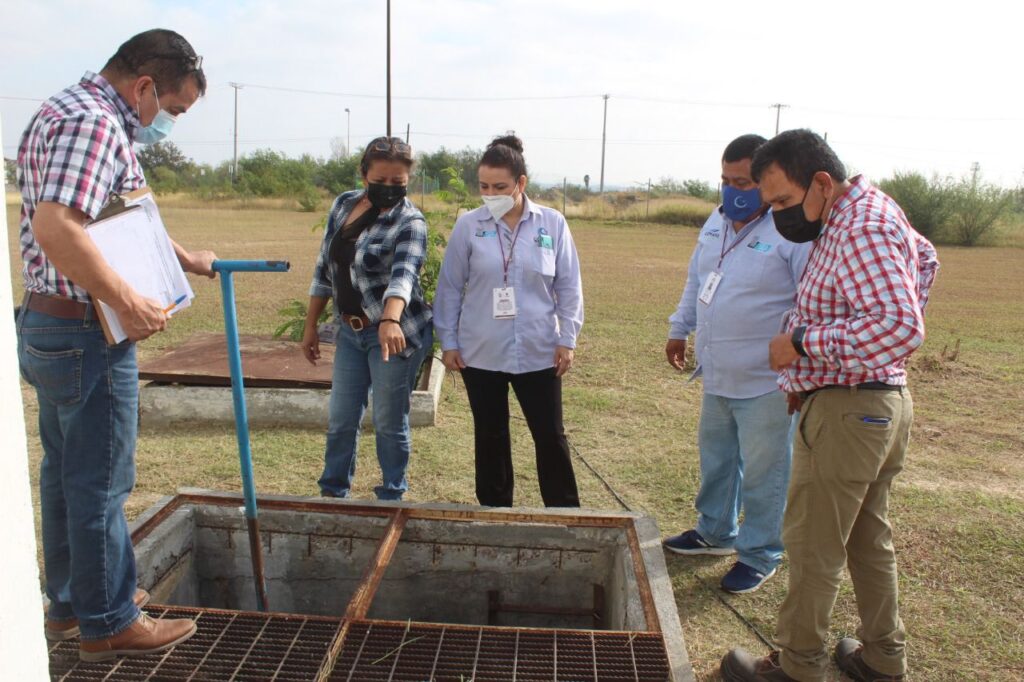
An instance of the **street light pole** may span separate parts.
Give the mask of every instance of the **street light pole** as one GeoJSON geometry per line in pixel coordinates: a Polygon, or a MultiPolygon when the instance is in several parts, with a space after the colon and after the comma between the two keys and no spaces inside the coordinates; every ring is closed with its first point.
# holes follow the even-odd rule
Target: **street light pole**
{"type": "Polygon", "coordinates": [[[391,89],[391,14],[391,1],[387,0],[387,34],[386,41],[387,57],[386,61],[387,101],[387,112],[386,133],[389,139],[392,134],[392,129],[391,125],[392,117],[391,108],[392,104],[391,89]]]}
{"type": "Polygon", "coordinates": [[[352,155],[351,142],[350,131],[350,127],[351,113],[349,108],[345,108],[344,110],[347,116],[347,124],[346,128],[347,132],[346,139],[346,155],[347,157],[352,155]]]}
{"type": "Polygon", "coordinates": [[[604,106],[604,111],[602,137],[601,165],[599,195],[603,195],[604,188],[605,166],[606,131],[607,127],[607,108],[609,96],[608,94],[603,94],[604,106]]]}
{"type": "Polygon", "coordinates": [[[233,150],[232,179],[233,183],[237,181],[238,169],[238,90],[243,87],[240,83],[232,82],[228,84],[234,89],[234,107],[233,150]]]}

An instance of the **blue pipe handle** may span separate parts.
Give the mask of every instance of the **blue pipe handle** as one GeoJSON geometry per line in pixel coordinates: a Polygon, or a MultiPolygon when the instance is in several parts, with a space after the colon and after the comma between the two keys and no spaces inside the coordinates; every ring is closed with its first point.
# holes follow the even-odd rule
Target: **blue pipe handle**
{"type": "Polygon", "coordinates": [[[288,272],[290,268],[290,262],[281,260],[221,260],[217,259],[212,264],[212,269],[216,272],[288,272]]]}

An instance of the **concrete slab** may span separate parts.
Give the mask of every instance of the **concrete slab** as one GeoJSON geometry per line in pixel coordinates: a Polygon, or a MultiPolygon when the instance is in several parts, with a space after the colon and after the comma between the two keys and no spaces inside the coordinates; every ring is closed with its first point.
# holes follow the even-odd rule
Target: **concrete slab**
{"type": "MultiPolygon", "coordinates": [[[[149,383],[140,388],[140,424],[143,429],[158,429],[189,422],[234,426],[232,393],[230,387],[149,383]]],[[[245,388],[246,407],[250,426],[289,426],[325,430],[328,422],[329,390],[305,388],[245,388]]],[[[443,364],[435,359],[428,359],[426,387],[412,392],[410,422],[413,427],[434,426],[445,372],[443,364]]],[[[363,428],[372,428],[372,400],[363,419],[363,428]]]]}

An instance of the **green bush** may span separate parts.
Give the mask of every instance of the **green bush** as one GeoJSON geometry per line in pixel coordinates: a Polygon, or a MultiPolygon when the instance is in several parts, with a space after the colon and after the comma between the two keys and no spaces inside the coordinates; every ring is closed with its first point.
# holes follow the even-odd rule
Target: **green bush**
{"type": "Polygon", "coordinates": [[[708,217],[708,208],[700,206],[693,206],[685,205],[666,206],[652,212],[646,222],[682,225],[697,227],[702,227],[708,217]]]}
{"type": "Polygon", "coordinates": [[[1011,192],[990,184],[980,184],[975,180],[962,180],[953,187],[952,194],[952,207],[949,220],[948,237],[952,243],[965,246],[973,246],[983,240],[1003,216],[1009,212],[1013,202],[1013,196],[1011,192]]]}
{"type": "Polygon", "coordinates": [[[940,233],[951,217],[955,202],[955,187],[949,179],[944,180],[935,175],[930,181],[922,174],[916,172],[897,173],[891,178],[878,183],[879,188],[896,201],[903,211],[911,224],[919,233],[932,240],[941,238],[940,233]]]}
{"type": "Polygon", "coordinates": [[[296,194],[296,199],[302,212],[316,212],[320,207],[322,197],[320,192],[314,185],[307,185],[296,194]]]}

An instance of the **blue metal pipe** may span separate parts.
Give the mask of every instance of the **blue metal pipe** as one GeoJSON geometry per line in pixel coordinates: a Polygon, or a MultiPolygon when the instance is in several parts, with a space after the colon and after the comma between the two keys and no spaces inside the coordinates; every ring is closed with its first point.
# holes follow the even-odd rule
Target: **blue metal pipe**
{"type": "Polygon", "coordinates": [[[222,297],[235,420],[246,517],[249,534],[258,609],[266,612],[267,604],[261,546],[258,527],[258,518],[248,419],[245,399],[233,279],[233,272],[287,272],[290,266],[287,261],[239,261],[217,260],[211,265],[214,271],[220,273],[222,297]]]}

